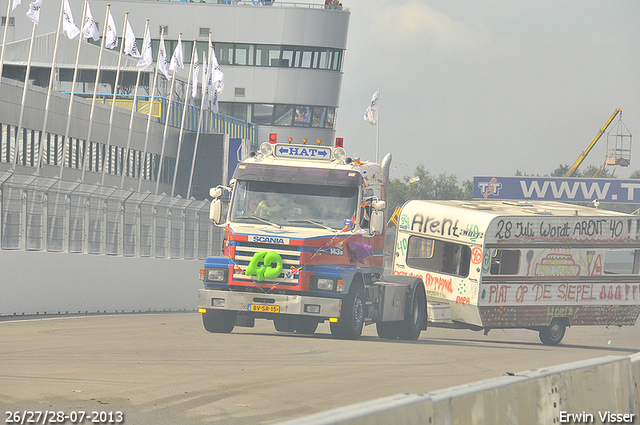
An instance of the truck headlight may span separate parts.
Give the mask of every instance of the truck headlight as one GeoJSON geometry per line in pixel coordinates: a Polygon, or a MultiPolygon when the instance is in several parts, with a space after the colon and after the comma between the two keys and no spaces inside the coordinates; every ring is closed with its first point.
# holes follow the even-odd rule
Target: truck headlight
{"type": "Polygon", "coordinates": [[[317,288],[320,290],[330,291],[334,289],[334,279],[326,278],[318,278],[317,281],[317,288]]]}
{"type": "Polygon", "coordinates": [[[226,282],[226,278],[227,270],[218,268],[209,268],[211,269],[207,269],[206,275],[206,279],[204,280],[211,282],[226,282]]]}

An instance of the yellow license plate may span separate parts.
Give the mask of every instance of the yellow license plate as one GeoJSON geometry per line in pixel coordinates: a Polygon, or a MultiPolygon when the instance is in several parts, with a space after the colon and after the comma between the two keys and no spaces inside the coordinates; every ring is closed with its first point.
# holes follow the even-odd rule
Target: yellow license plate
{"type": "Polygon", "coordinates": [[[255,312],[280,313],[279,312],[279,306],[275,305],[267,305],[251,304],[249,310],[255,312]]]}

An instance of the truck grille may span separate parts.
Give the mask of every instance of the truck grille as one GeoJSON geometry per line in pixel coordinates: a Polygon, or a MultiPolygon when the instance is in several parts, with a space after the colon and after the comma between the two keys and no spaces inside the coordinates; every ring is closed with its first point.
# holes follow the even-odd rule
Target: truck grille
{"type": "MultiPolygon", "coordinates": [[[[298,286],[299,273],[295,273],[291,278],[285,278],[286,274],[290,271],[291,267],[300,267],[300,252],[298,247],[287,245],[248,242],[236,241],[235,263],[243,269],[246,269],[254,255],[259,252],[273,251],[279,254],[283,261],[283,273],[276,279],[266,279],[262,282],[272,284],[278,283],[281,285],[294,286],[298,286]]],[[[249,282],[253,280],[250,277],[234,272],[233,280],[249,282]]]]}

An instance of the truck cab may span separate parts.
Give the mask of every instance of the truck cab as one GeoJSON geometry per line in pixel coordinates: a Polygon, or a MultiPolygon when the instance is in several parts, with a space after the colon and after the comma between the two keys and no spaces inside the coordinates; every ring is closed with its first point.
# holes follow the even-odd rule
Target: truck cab
{"type": "MultiPolygon", "coordinates": [[[[231,332],[235,326],[253,326],[256,319],[273,320],[276,330],[285,332],[314,333],[319,323],[329,320],[332,336],[353,339],[359,336],[365,323],[373,323],[383,319],[381,302],[384,298],[379,281],[383,271],[385,189],[391,158],[388,154],[381,165],[347,157],[342,147],[264,143],[257,152],[238,165],[229,187],[212,188],[211,220],[225,229],[223,257],[208,257],[200,274],[205,287],[199,291],[198,304],[206,331],[214,332],[231,332]],[[227,212],[223,215],[224,197],[230,194],[227,212]]],[[[416,280],[406,285],[388,284],[387,299],[402,298],[402,304],[391,302],[384,315],[387,320],[405,320],[408,287],[415,292],[416,280]]]]}

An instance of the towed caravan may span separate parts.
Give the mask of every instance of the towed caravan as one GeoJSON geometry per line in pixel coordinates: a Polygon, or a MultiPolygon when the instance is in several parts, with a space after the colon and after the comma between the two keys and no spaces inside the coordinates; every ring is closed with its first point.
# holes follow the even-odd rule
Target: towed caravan
{"type": "Polygon", "coordinates": [[[552,202],[448,201],[430,201],[414,200],[406,203],[400,211],[393,260],[393,274],[420,277],[424,283],[428,302],[429,322],[433,325],[488,331],[492,329],[521,328],[538,331],[540,339],[545,345],[558,345],[563,338],[567,327],[581,325],[634,325],[640,313],[640,217],[592,208],[552,202]]]}

